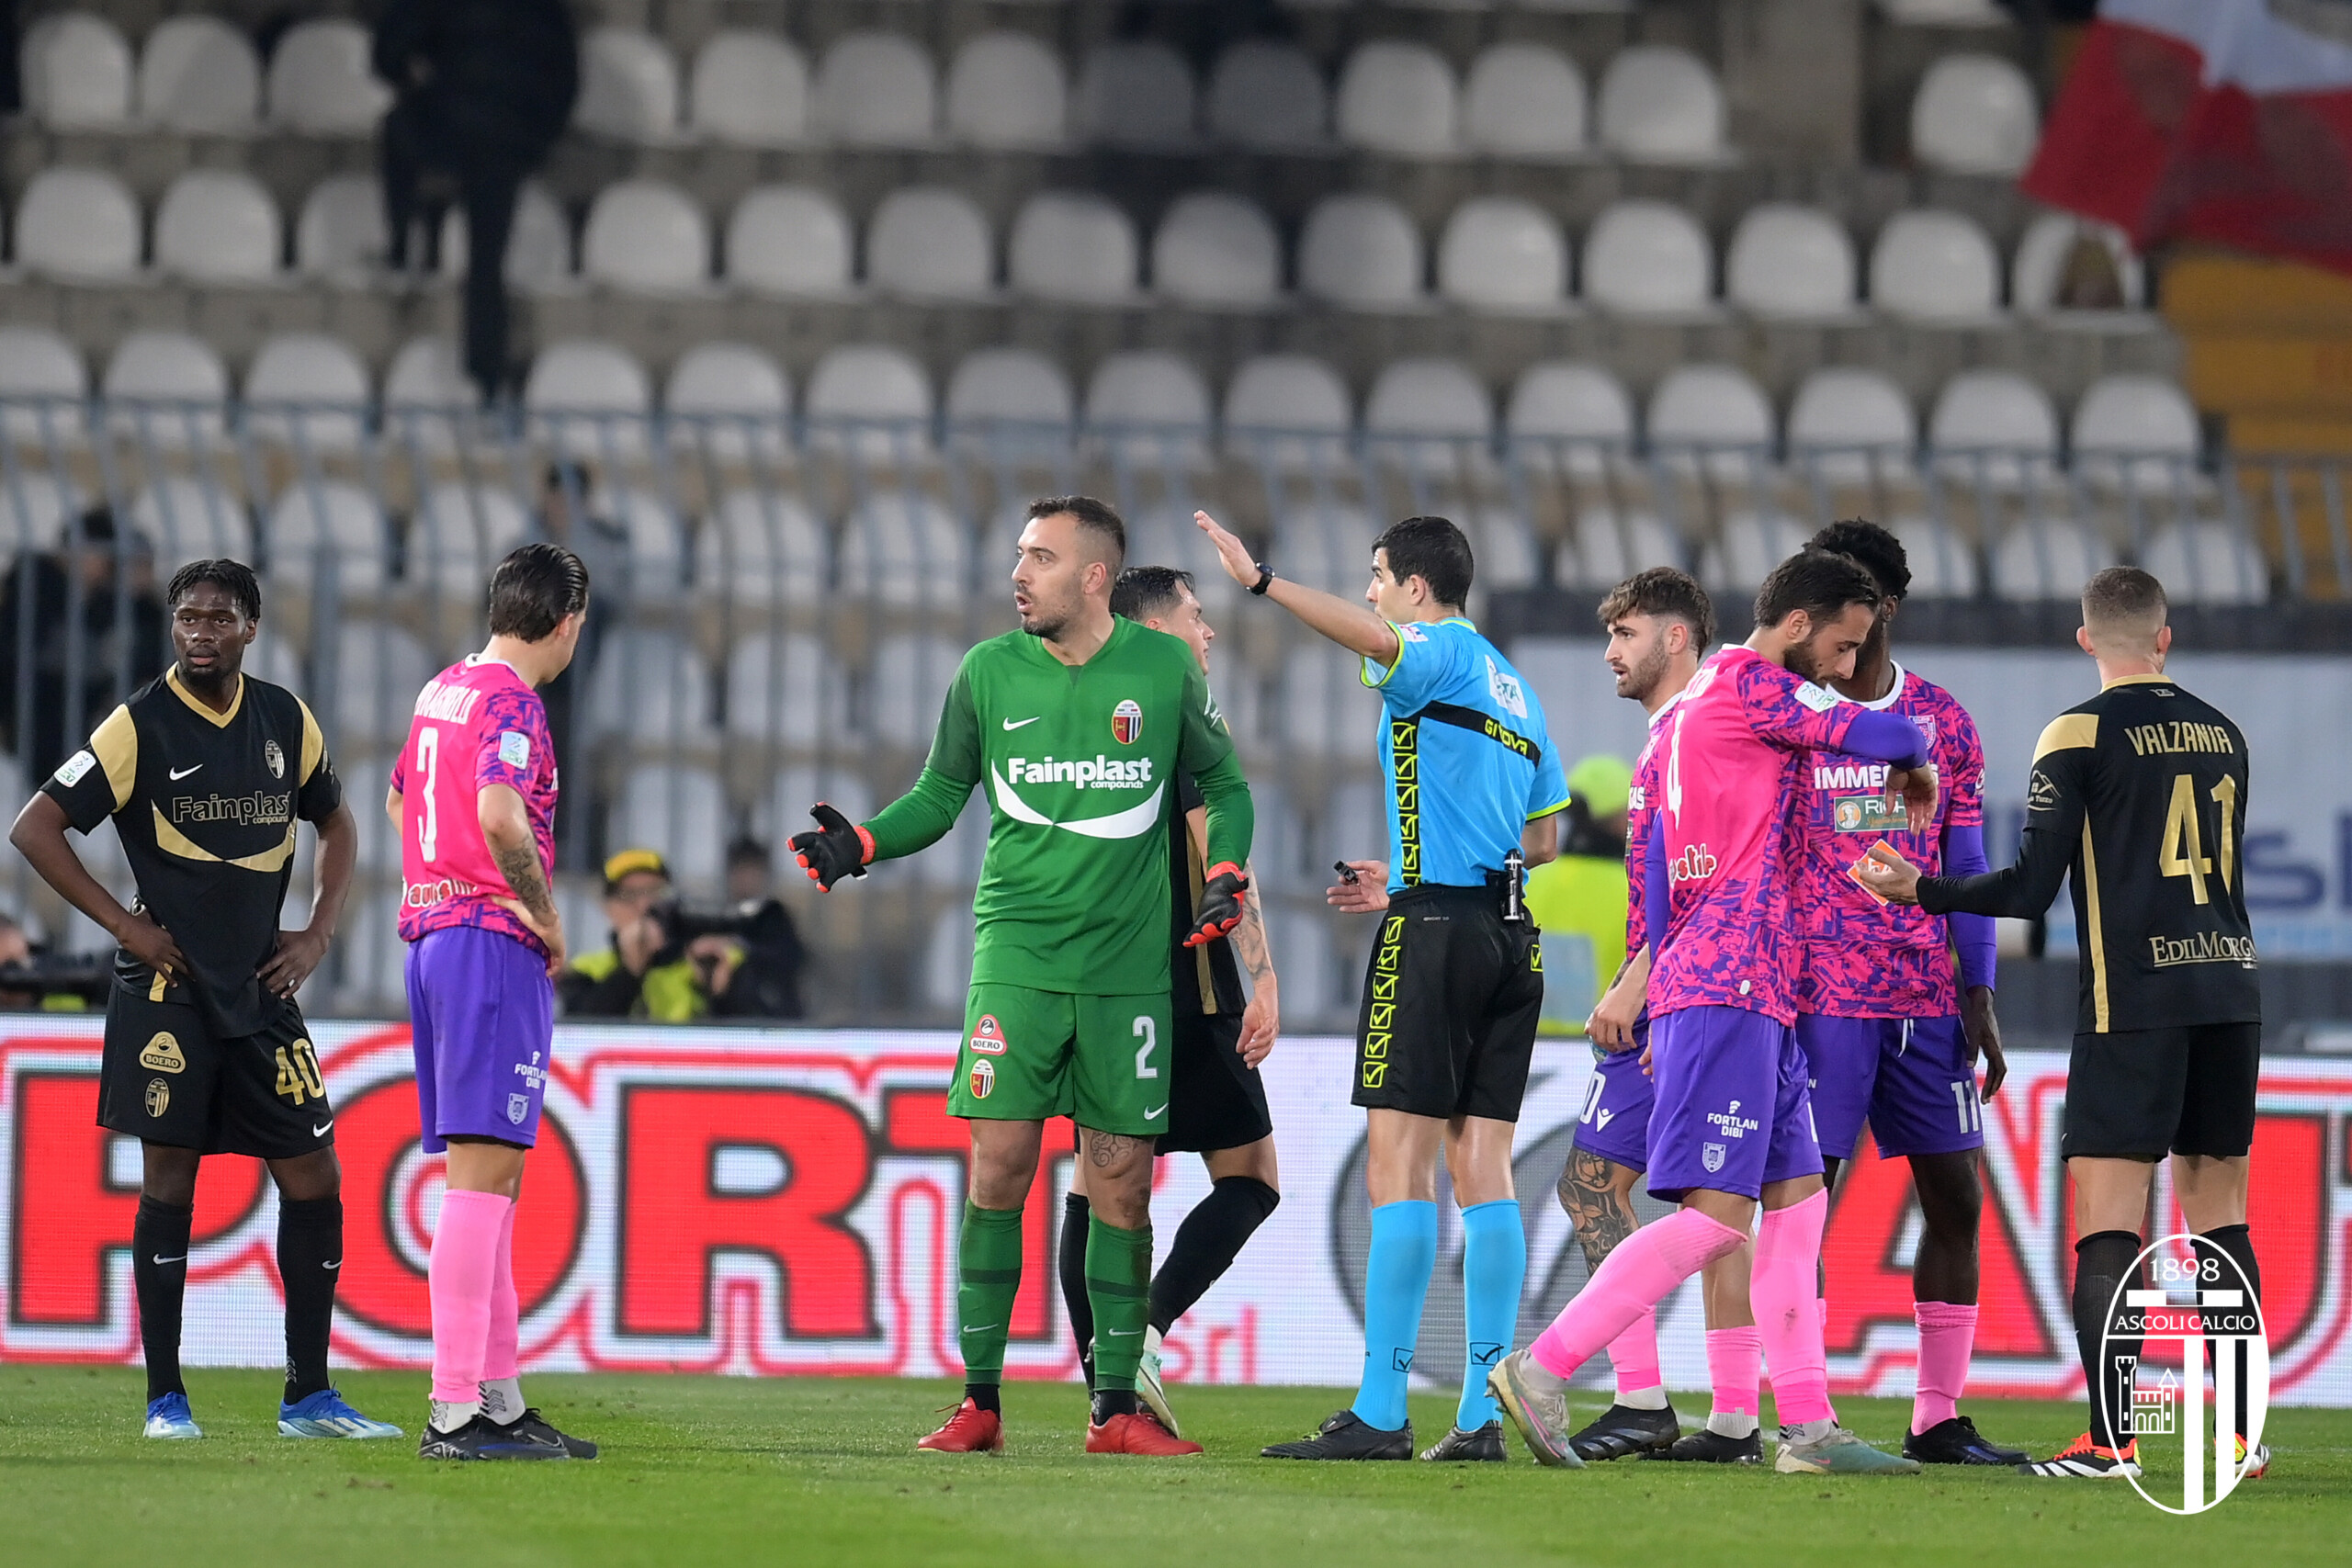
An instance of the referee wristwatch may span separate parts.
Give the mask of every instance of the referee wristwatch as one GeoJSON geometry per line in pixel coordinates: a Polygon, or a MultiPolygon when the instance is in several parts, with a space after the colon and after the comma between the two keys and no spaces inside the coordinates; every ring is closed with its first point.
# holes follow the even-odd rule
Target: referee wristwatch
{"type": "Polygon", "coordinates": [[[1261,575],[1258,581],[1248,587],[1247,592],[1254,596],[1264,597],[1277,575],[1273,569],[1261,559],[1255,563],[1261,575]]]}

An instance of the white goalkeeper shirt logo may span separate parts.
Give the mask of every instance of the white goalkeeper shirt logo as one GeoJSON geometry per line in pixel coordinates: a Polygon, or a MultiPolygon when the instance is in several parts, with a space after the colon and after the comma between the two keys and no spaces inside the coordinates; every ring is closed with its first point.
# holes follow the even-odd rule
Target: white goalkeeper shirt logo
{"type": "Polygon", "coordinates": [[[990,778],[1000,807],[1014,820],[1027,824],[1057,829],[1098,840],[1125,840],[1157,830],[1163,825],[1164,780],[1155,786],[1147,799],[1133,807],[1105,816],[1058,821],[1023,799],[1008,783],[1002,772],[991,764],[990,778]]]}

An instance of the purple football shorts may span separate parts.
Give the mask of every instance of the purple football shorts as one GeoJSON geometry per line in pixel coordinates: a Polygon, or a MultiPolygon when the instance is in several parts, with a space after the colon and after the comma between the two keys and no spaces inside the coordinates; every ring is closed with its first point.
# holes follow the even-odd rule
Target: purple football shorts
{"type": "Polygon", "coordinates": [[[1596,1049],[1593,1073],[1574,1138],[1576,1148],[1637,1171],[1645,1170],[1648,1159],[1648,1135],[1655,1098],[1654,1083],[1640,1063],[1644,1046],[1648,1043],[1649,1030],[1646,1019],[1635,1025],[1634,1049],[1608,1054],[1596,1049]]]}
{"type": "Polygon", "coordinates": [[[1979,1148],[1984,1143],[1975,1073],[1968,1061],[1962,1022],[1956,1015],[1909,1020],[1799,1016],[1796,1036],[1807,1062],[1815,1125],[1823,1155],[1841,1160],[1852,1157],[1865,1119],[1883,1156],[1940,1154],[1979,1148]]]}
{"type": "Polygon", "coordinates": [[[1651,1194],[1673,1201],[1688,1190],[1702,1189],[1758,1198],[1763,1185],[1823,1171],[1824,1167],[1812,1125],[1806,1064],[1792,1027],[1746,1009],[1701,1005],[1657,1016],[1652,1021],[1651,1048],[1656,1100],[1649,1127],[1647,1182],[1651,1194]]]}
{"type": "Polygon", "coordinates": [[[553,991],[542,956],[507,935],[482,928],[453,927],[431,931],[410,946],[405,970],[424,1150],[442,1153],[451,1136],[490,1138],[526,1147],[535,1145],[552,1051],[553,991]]]}

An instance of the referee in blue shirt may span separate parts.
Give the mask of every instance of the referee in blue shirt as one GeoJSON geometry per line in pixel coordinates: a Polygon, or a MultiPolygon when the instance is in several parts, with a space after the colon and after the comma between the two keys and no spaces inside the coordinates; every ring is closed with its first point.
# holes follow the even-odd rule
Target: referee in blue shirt
{"type": "Polygon", "coordinates": [[[1363,660],[1363,681],[1384,699],[1381,758],[1389,786],[1390,861],[1351,863],[1330,902],[1381,916],[1360,1016],[1353,1103],[1367,1108],[1372,1237],[1364,1286],[1365,1363],[1358,1398],[1306,1438],[1264,1449],[1266,1457],[1318,1460],[1409,1460],[1414,1454],[1407,1387],[1437,1247],[1436,1164],[1442,1150],[1463,1214],[1466,1348],[1463,1394],[1453,1431],[1419,1456],[1426,1461],[1504,1461],[1500,1417],[1485,1381],[1514,1334],[1527,1252],[1510,1168],[1513,1135],[1527,1080],[1544,992],[1537,931],[1523,905],[1521,871],[1554,857],[1555,823],[1569,795],[1538,703],[1521,678],[1463,614],[1475,567],[1464,535],[1443,517],[1407,518],[1375,540],[1366,608],[1280,578],[1204,513],[1194,517],[1233,579],[1363,660]]]}

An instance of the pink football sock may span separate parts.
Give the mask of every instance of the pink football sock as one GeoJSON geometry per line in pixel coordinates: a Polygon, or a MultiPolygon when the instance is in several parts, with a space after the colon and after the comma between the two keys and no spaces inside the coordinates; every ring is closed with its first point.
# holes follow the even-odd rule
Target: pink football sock
{"type": "Polygon", "coordinates": [[[1709,1329],[1705,1335],[1713,1395],[1713,1414],[1757,1416],[1759,1410],[1761,1338],[1756,1325],[1709,1329]]]}
{"type": "Polygon", "coordinates": [[[1918,1334],[1917,1376],[1911,1431],[1921,1432],[1957,1415],[1957,1401],[1964,1387],[1979,1312],[1977,1305],[1918,1301],[1914,1307],[1918,1334]]]}
{"type": "Polygon", "coordinates": [[[1558,1377],[1566,1378],[1704,1264],[1736,1248],[1746,1236],[1694,1209],[1684,1208],[1664,1220],[1641,1226],[1611,1252],[1600,1269],[1530,1348],[1535,1361],[1558,1377]]]}
{"type": "Polygon", "coordinates": [[[1621,1395],[1663,1388],[1654,1307],[1641,1311],[1628,1326],[1609,1342],[1607,1350],[1614,1375],[1616,1392],[1621,1395]]]}
{"type": "Polygon", "coordinates": [[[502,1228],[513,1206],[509,1199],[492,1193],[451,1189],[445,1195],[431,1252],[428,1277],[434,1346],[432,1398],[447,1403],[469,1404],[479,1399],[491,1319],[494,1273],[502,1228]]]}
{"type": "Polygon", "coordinates": [[[1756,1245],[1750,1294],[1760,1340],[1771,1370],[1779,1421],[1784,1427],[1835,1417],[1827,1393],[1821,1315],[1815,1292],[1816,1270],[1827,1204],[1827,1194],[1823,1190],[1794,1205],[1764,1213],[1756,1245]]]}
{"type": "Polygon", "coordinates": [[[500,1226],[492,1277],[486,1348],[482,1376],[485,1382],[518,1376],[519,1328],[519,1302],[513,1276],[512,1254],[516,1206],[510,1201],[500,1226]]]}

